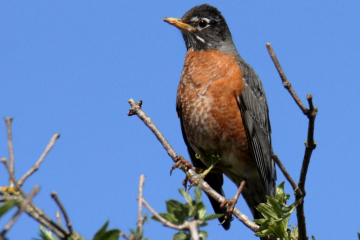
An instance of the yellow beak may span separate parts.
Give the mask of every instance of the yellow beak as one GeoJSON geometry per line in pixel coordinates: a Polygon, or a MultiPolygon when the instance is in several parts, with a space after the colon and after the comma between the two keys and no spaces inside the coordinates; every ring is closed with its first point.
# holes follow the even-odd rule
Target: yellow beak
{"type": "Polygon", "coordinates": [[[193,27],[181,21],[183,20],[176,18],[165,18],[162,20],[176,27],[181,30],[184,30],[188,32],[192,32],[196,30],[197,29],[193,27]]]}

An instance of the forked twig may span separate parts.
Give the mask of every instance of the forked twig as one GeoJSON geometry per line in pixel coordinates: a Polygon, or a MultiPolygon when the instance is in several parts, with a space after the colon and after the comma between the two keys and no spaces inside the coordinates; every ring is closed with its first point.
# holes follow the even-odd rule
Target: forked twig
{"type": "Polygon", "coordinates": [[[13,217],[3,229],[0,235],[4,238],[7,231],[12,227],[15,222],[23,212],[28,204],[31,202],[34,197],[38,192],[40,188],[39,187],[37,184],[33,189],[30,194],[22,203],[18,210],[13,217]]]}
{"type": "Polygon", "coordinates": [[[26,173],[25,173],[19,181],[18,183],[20,187],[21,186],[22,186],[26,179],[32,174],[36,171],[37,171],[40,165],[44,160],[48,153],[52,148],[56,141],[60,136],[61,135],[57,133],[55,134],[54,134],[50,141],[45,150],[33,167],[26,173]]]}
{"type": "Polygon", "coordinates": [[[64,216],[66,223],[67,228],[68,226],[69,231],[69,235],[70,237],[73,233],[72,224],[69,217],[68,216],[68,215],[63,205],[59,199],[57,194],[54,190],[51,194],[51,196],[55,201],[59,207],[60,209],[60,210],[64,216]]]}
{"type": "MultiPolygon", "coordinates": [[[[65,229],[64,229],[59,226],[50,219],[47,215],[43,213],[43,211],[39,209],[30,201],[28,205],[30,206],[30,209],[26,208],[25,210],[27,214],[36,220],[41,224],[48,228],[52,231],[58,236],[62,239],[69,234],[68,233],[65,229]]],[[[14,184],[15,185],[15,189],[18,190],[23,198],[26,199],[28,198],[26,194],[23,190],[19,185],[15,178],[15,177],[10,171],[10,169],[6,158],[2,158],[1,160],[4,164],[7,170],[11,180],[14,184]]]]}
{"type": "MultiPolygon", "coordinates": [[[[313,105],[312,99],[312,95],[308,94],[306,97],[308,101],[309,105],[309,109],[306,108],[297,95],[291,86],[291,84],[286,77],[282,69],[273,49],[269,43],[267,43],[266,46],[270,55],[281,78],[284,86],[289,92],[303,113],[308,117],[309,121],[307,139],[305,143],[305,153],[303,159],[298,186],[302,193],[304,198],[305,194],[306,196],[305,185],[306,177],[311,156],[313,151],[316,147],[316,143],[314,140],[314,128],[315,118],[317,114],[318,108],[313,105]]],[[[307,240],[306,225],[304,209],[304,201],[301,201],[297,207],[297,217],[299,229],[299,240],[307,240]]]]}

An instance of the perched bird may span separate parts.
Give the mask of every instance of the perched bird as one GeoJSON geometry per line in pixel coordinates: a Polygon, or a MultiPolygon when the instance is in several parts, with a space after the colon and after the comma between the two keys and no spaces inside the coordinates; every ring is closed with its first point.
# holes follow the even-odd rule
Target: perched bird
{"type": "MultiPolygon", "coordinates": [[[[221,205],[213,199],[209,198],[215,212],[231,214],[240,192],[250,209],[254,218],[257,219],[262,217],[255,207],[261,203],[266,202],[266,195],[274,196],[275,190],[276,172],[274,162],[271,158],[272,151],[271,140],[271,131],[268,106],[264,90],[261,81],[251,66],[242,59],[234,45],[230,31],[222,14],[213,6],[203,4],[190,9],[181,19],[173,18],[164,18],[165,21],[181,30],[186,45],[187,51],[177,93],[176,109],[181,125],[182,133],[193,165],[198,168],[214,167],[205,177],[205,181],[220,194],[224,196],[222,187],[224,173],[239,189],[235,198],[221,205]],[[222,208],[225,204],[231,209],[227,211],[222,208]]],[[[218,218],[226,230],[230,228],[230,216],[218,218]]]]}

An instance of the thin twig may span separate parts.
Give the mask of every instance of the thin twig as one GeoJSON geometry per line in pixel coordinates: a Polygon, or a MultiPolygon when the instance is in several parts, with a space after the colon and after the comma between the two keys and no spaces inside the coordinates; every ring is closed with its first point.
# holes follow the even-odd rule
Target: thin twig
{"type": "Polygon", "coordinates": [[[66,223],[67,228],[68,226],[69,231],[69,235],[70,237],[73,233],[72,224],[64,207],[60,201],[56,192],[54,190],[51,194],[52,197],[55,201],[59,207],[61,211],[64,216],[66,223]]]}
{"type": "Polygon", "coordinates": [[[55,134],[54,134],[50,141],[45,150],[33,167],[26,173],[25,173],[19,181],[19,185],[22,186],[26,179],[32,174],[36,171],[38,170],[39,166],[44,160],[47,155],[52,148],[56,141],[60,136],[61,135],[57,133],[55,134]]]}
{"type": "Polygon", "coordinates": [[[293,89],[290,82],[288,80],[280,64],[270,43],[267,43],[266,46],[272,60],[282,80],[283,85],[289,92],[293,98],[304,114],[307,114],[307,110],[293,89]]]}
{"type": "MultiPolygon", "coordinates": [[[[157,128],[153,122],[146,114],[141,107],[142,102],[135,102],[133,99],[127,100],[131,106],[130,110],[128,114],[129,116],[136,115],[144,122],[146,126],[148,126],[151,130],[156,136],[165,149],[174,162],[178,161],[178,156],[175,151],[168,142],[162,134],[157,128]]],[[[202,190],[208,195],[220,203],[222,203],[226,199],[214,190],[202,179],[201,175],[196,173],[192,168],[190,168],[186,170],[183,169],[186,173],[192,185],[199,185],[202,190]]],[[[247,216],[242,213],[235,207],[233,213],[235,217],[239,219],[242,223],[255,232],[258,228],[260,227],[250,220],[247,216]]],[[[158,216],[154,215],[160,219],[158,216]]]]}
{"type": "MultiPolygon", "coordinates": [[[[14,155],[13,148],[12,133],[11,126],[13,118],[9,117],[8,116],[5,120],[7,128],[8,147],[9,152],[10,164],[9,168],[11,173],[14,174],[14,155]]],[[[9,178],[10,186],[12,186],[11,181],[9,178]]]]}
{"type": "Polygon", "coordinates": [[[308,101],[310,109],[309,108],[307,116],[309,120],[308,129],[307,140],[305,143],[305,152],[303,160],[303,163],[299,180],[299,187],[303,192],[305,196],[305,182],[309,164],[312,153],[314,149],[315,149],[317,144],[314,140],[314,129],[315,119],[317,114],[318,108],[313,106],[312,99],[312,95],[308,94],[306,97],[308,101]]]}
{"type": "Polygon", "coordinates": [[[131,238],[127,236],[124,232],[120,232],[120,234],[119,235],[123,237],[125,238],[123,239],[130,240],[131,240],[131,238]]]}
{"type": "Polygon", "coordinates": [[[182,228],[177,225],[174,224],[168,221],[160,215],[147,203],[145,199],[142,199],[142,203],[155,217],[159,219],[159,221],[163,223],[163,225],[174,229],[183,230],[182,228]]]}
{"type": "Polygon", "coordinates": [[[152,131],[163,146],[167,152],[174,162],[177,162],[177,155],[175,151],[173,149],[170,144],[163,135],[157,128],[153,121],[151,119],[141,108],[142,103],[141,99],[139,102],[134,102],[133,98],[128,100],[128,101],[131,106],[129,110],[128,116],[137,115],[145,124],[152,131]]]}
{"type": "Polygon", "coordinates": [[[291,185],[294,191],[296,198],[300,198],[304,196],[303,195],[299,187],[298,186],[287,171],[280,160],[276,154],[274,154],[273,153],[272,158],[276,163],[280,169],[283,173],[284,175],[291,185]]]}
{"type": "Polygon", "coordinates": [[[33,189],[30,194],[22,203],[18,210],[13,217],[9,222],[3,229],[0,235],[4,238],[7,231],[12,227],[15,222],[23,212],[28,204],[31,202],[34,197],[39,191],[40,188],[37,184],[33,189]]]}
{"type": "MultiPolygon", "coordinates": [[[[186,220],[183,224],[179,225],[174,224],[170,222],[157,213],[146,201],[143,197],[142,201],[143,205],[156,217],[158,218],[160,222],[162,222],[164,226],[179,230],[189,230],[188,222],[186,220]]],[[[196,226],[200,226],[202,223],[203,222],[199,220],[195,220],[196,226]]]]}
{"type": "MultiPolygon", "coordinates": [[[[68,233],[65,229],[64,229],[59,226],[50,219],[47,215],[43,213],[43,211],[39,209],[30,201],[29,204],[30,208],[26,208],[25,210],[27,214],[52,231],[60,238],[62,239],[69,234],[68,233]]],[[[25,199],[27,199],[27,196],[16,180],[15,177],[10,171],[6,158],[2,158],[1,160],[4,164],[7,170],[11,180],[14,184],[16,189],[20,192],[21,196],[25,199]]]]}
{"type": "Polygon", "coordinates": [[[62,225],[60,213],[59,211],[56,211],[56,215],[57,223],[61,228],[62,226],[62,225]]]}
{"type": "Polygon", "coordinates": [[[145,176],[144,175],[140,175],[139,187],[138,204],[138,218],[137,225],[140,231],[140,235],[142,235],[143,229],[144,219],[142,215],[142,206],[143,192],[143,188],[145,180],[145,176]]]}
{"type": "MultiPolygon", "coordinates": [[[[290,83],[286,77],[274,52],[270,44],[267,42],[266,46],[271,57],[277,69],[282,80],[284,86],[289,92],[303,113],[307,116],[309,120],[307,141],[305,142],[305,146],[306,146],[302,164],[298,186],[302,193],[304,198],[306,194],[305,185],[306,177],[311,156],[313,151],[316,147],[316,143],[314,140],[314,128],[315,118],[317,114],[318,108],[313,105],[312,99],[312,95],[308,94],[306,97],[308,101],[309,105],[309,109],[307,109],[298,97],[292,87],[290,83]]],[[[306,240],[308,239],[307,235],[304,208],[304,201],[300,201],[299,205],[297,207],[297,217],[299,229],[299,240],[306,240]]]]}

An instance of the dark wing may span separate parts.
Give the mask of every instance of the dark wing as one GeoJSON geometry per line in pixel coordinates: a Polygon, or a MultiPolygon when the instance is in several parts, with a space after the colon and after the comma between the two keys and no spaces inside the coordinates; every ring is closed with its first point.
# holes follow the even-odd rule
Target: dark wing
{"type": "MultiPolygon", "coordinates": [[[[186,145],[187,145],[188,152],[193,165],[194,166],[201,169],[205,169],[207,168],[201,161],[201,160],[196,158],[195,156],[195,152],[190,145],[187,138],[184,127],[183,123],[181,107],[177,105],[177,112],[178,116],[180,119],[182,134],[186,145]]],[[[215,173],[211,173],[211,172],[206,175],[204,179],[210,186],[212,188],[218,193],[225,197],[225,195],[222,188],[223,182],[223,175],[221,174],[215,173]]],[[[226,213],[226,209],[221,209],[220,207],[220,203],[208,196],[208,197],[213,208],[215,213],[218,214],[224,214],[226,213]]],[[[219,218],[219,222],[224,224],[221,224],[226,231],[230,228],[230,219],[226,219],[224,223],[224,216],[223,216],[219,218]]]]}
{"type": "Polygon", "coordinates": [[[271,157],[272,152],[271,141],[271,129],[269,117],[269,112],[265,93],[261,81],[253,69],[239,57],[238,57],[237,61],[243,72],[243,79],[246,85],[244,90],[238,97],[238,102],[246,132],[248,141],[253,159],[255,159],[257,168],[260,176],[264,183],[267,195],[274,196],[275,192],[275,187],[276,173],[275,164],[271,157]]]}

